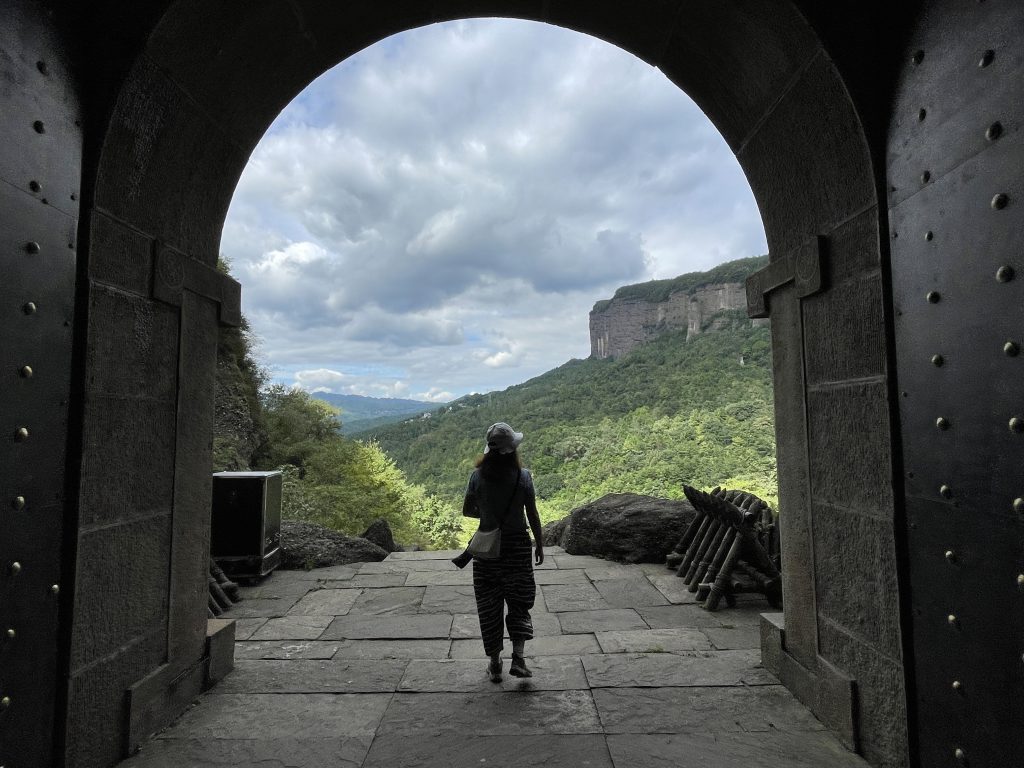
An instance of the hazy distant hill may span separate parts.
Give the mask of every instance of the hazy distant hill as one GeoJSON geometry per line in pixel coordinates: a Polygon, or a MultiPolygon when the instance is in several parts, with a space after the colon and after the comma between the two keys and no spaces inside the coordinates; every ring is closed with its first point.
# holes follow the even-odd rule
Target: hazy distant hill
{"type": "Polygon", "coordinates": [[[618,359],[573,360],[538,377],[503,391],[460,398],[425,419],[414,419],[361,433],[358,437],[376,439],[410,479],[458,505],[488,424],[504,420],[527,434],[521,450],[525,464],[533,470],[543,519],[556,519],[578,505],[610,492],[638,492],[678,499],[683,485],[743,487],[770,499],[776,496],[773,414],[769,328],[753,326],[742,311],[726,311],[714,317],[715,330],[686,341],[686,330],[668,333],[618,359]]]}
{"type": "Polygon", "coordinates": [[[314,392],[312,396],[341,409],[342,433],[346,435],[365,430],[372,429],[436,409],[443,404],[396,398],[379,398],[322,392],[314,392]]]}

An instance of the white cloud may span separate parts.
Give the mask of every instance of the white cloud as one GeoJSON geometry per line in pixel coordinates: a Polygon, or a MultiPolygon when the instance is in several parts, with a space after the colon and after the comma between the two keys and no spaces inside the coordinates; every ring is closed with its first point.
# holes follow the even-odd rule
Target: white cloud
{"type": "Polygon", "coordinates": [[[722,261],[764,252],[764,235],[750,190],[725,143],[696,107],[657,70],[610,45],[557,27],[520,21],[486,19],[435,25],[405,33],[368,48],[317,79],[277,120],[254,153],[239,183],[221,242],[243,287],[243,305],[276,379],[311,387],[325,371],[358,378],[329,385],[390,392],[402,381],[406,392],[459,394],[502,388],[589,352],[587,314],[595,300],[609,296],[618,285],[710,267],[722,261]]]}

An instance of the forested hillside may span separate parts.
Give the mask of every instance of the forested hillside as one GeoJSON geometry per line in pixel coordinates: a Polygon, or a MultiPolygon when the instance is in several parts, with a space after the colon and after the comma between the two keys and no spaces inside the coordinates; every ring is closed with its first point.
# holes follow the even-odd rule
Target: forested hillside
{"type": "MultiPolygon", "coordinates": [[[[350,440],[340,435],[338,409],[302,390],[267,384],[269,378],[255,357],[253,340],[244,317],[241,329],[221,327],[218,342],[213,445],[213,471],[282,470],[284,475],[283,517],[318,523],[351,535],[359,535],[376,519],[386,519],[399,543],[439,548],[452,547],[461,533],[461,520],[454,508],[408,480],[378,445],[350,440]]],[[[218,267],[227,274],[228,268],[222,263],[218,267]]]]}
{"type": "Polygon", "coordinates": [[[457,506],[475,459],[481,451],[485,429],[495,421],[506,421],[527,434],[520,452],[534,475],[543,519],[558,519],[576,506],[610,492],[637,492],[672,498],[681,497],[684,482],[705,488],[719,484],[747,489],[775,502],[776,485],[769,329],[753,327],[741,312],[729,312],[716,320],[727,320],[723,329],[685,342],[685,331],[667,334],[619,359],[574,360],[525,383],[498,392],[464,397],[433,413],[430,419],[419,418],[357,435],[377,443],[413,481],[457,506]]]}

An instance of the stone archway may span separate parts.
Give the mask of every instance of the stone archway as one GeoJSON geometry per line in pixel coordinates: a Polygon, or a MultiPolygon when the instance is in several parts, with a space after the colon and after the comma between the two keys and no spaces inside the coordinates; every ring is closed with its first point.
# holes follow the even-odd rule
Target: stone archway
{"type": "MultiPolygon", "coordinates": [[[[237,296],[211,274],[225,211],[246,157],[279,111],[316,75],[348,55],[389,34],[434,21],[485,14],[540,20],[596,35],[658,66],[703,107],[735,152],[750,181],[765,223],[773,264],[752,288],[752,300],[773,317],[781,501],[786,513],[787,624],[780,672],[852,747],[859,740],[882,759],[892,759],[880,736],[906,720],[901,702],[873,701],[871,689],[862,691],[867,717],[858,731],[851,683],[862,671],[820,654],[818,612],[844,619],[837,596],[817,589],[810,489],[828,500],[862,487],[875,515],[892,515],[892,492],[872,497],[866,488],[892,488],[885,317],[877,174],[861,117],[836,66],[815,31],[791,2],[706,6],[645,2],[627,14],[609,6],[511,2],[358,5],[341,7],[326,3],[267,3],[242,16],[228,7],[185,1],[169,5],[132,64],[97,141],[90,218],[90,336],[121,339],[136,371],[154,367],[144,356],[163,347],[162,361],[177,368],[159,376],[158,402],[145,404],[155,428],[175,441],[156,440],[147,475],[175,468],[165,482],[174,502],[151,499],[168,514],[161,551],[173,551],[168,580],[137,586],[169,594],[170,615],[165,643],[132,652],[153,672],[145,683],[93,667],[88,674],[113,694],[135,684],[129,732],[143,733],[176,704],[160,701],[170,680],[188,672],[200,654],[206,614],[195,608],[202,585],[197,564],[205,557],[208,486],[206,460],[212,351],[217,317],[224,321],[237,311],[237,296]],[[857,412],[870,423],[857,445],[829,439],[834,412],[857,412]],[[143,346],[133,337],[139,327],[118,317],[127,303],[153,334],[143,346]]],[[[876,588],[875,603],[887,626],[898,626],[898,601],[876,588]]],[[[880,536],[877,569],[895,567],[892,523],[880,536]]],[[[839,513],[825,544],[855,535],[857,517],[839,513]]],[[[900,658],[899,631],[862,652],[900,658]]],[[[884,690],[902,690],[902,668],[892,666],[884,690]]],[[[87,366],[98,371],[107,364],[102,350],[87,354],[87,366]]],[[[139,402],[123,392],[122,418],[130,419],[139,402]]],[[[75,721],[71,741],[97,738],[75,721]]],[[[153,630],[110,625],[109,636],[153,630]]],[[[128,532],[131,521],[104,530],[128,532]]]]}
{"type": "MultiPolygon", "coordinates": [[[[216,326],[237,316],[237,288],[213,272],[223,216],[246,158],[275,115],[311,79],[343,58],[389,34],[432,22],[474,16],[510,16],[561,25],[608,40],[660,68],[703,108],[738,156],[761,209],[773,262],[749,287],[750,307],[771,312],[787,603],[785,631],[765,625],[764,661],[824,720],[877,765],[907,765],[914,752],[918,706],[936,706],[917,696],[904,665],[912,624],[906,574],[911,568],[903,516],[903,455],[897,415],[896,338],[891,283],[914,287],[915,261],[891,275],[886,193],[892,176],[894,218],[928,197],[906,193],[906,176],[922,174],[902,148],[916,141],[940,154],[979,103],[963,97],[973,86],[948,81],[951,70],[921,68],[932,80],[909,80],[904,69],[922,63],[903,37],[917,34],[921,49],[953,50],[953,29],[970,28],[976,42],[1019,69],[1019,44],[998,30],[1014,28],[1013,11],[991,2],[964,10],[945,0],[934,0],[919,23],[911,6],[895,13],[882,1],[823,6],[808,0],[702,3],[644,0],[624,9],[619,3],[552,0],[453,0],[332,3],[328,0],[270,0],[246,5],[180,0],[81,9],[53,0],[46,18],[14,3],[19,33],[3,38],[9,61],[32,64],[40,39],[59,38],[73,54],[62,81],[82,105],[82,132],[57,137],[76,166],[75,146],[84,141],[69,448],[70,499],[64,521],[60,668],[69,681],[55,708],[66,726],[54,750],[68,765],[108,765],[144,732],[170,719],[203,684],[212,374],[216,326]],[[918,101],[938,101],[942,84],[953,92],[946,108],[946,130],[919,136],[897,118],[918,101]],[[108,562],[128,559],[134,566],[126,577],[111,578],[108,562]]],[[[24,196],[20,151],[32,145],[13,126],[0,177],[24,196]]],[[[1019,81],[1005,76],[984,107],[995,114],[1006,99],[1019,111],[1019,81]]],[[[1019,116],[1007,107],[1001,152],[1020,152],[1019,116]]],[[[942,210],[970,211],[968,190],[956,187],[942,210]]],[[[1016,187],[999,205],[1011,214],[985,231],[997,231],[1013,216],[1016,187]]],[[[13,92],[31,95],[43,87],[21,78],[13,92]]],[[[937,178],[961,167],[929,159],[937,178]]],[[[12,478],[9,493],[38,480],[28,474],[12,478]]],[[[951,275],[979,261],[973,257],[944,267],[951,275]]],[[[985,477],[990,468],[967,464],[971,477],[985,477]]],[[[971,738],[970,709],[957,722],[971,738]]],[[[10,744],[0,721],[0,749],[10,744]]],[[[1010,252],[1005,236],[991,247],[1010,252]]],[[[56,343],[58,329],[38,343],[56,343]]],[[[1020,185],[1018,170],[1005,183],[1020,185]]]]}

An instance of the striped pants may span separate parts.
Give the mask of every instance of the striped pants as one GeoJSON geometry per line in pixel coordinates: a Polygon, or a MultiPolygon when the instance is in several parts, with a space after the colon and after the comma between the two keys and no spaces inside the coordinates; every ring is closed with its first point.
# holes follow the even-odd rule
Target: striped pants
{"type": "Polygon", "coordinates": [[[532,564],[533,548],[527,531],[502,531],[501,558],[494,560],[473,559],[473,585],[485,654],[493,657],[503,650],[503,617],[505,605],[509,607],[504,619],[511,640],[530,640],[533,636],[533,626],[529,611],[534,605],[536,590],[532,564]]]}

